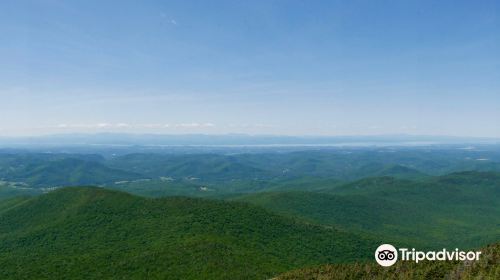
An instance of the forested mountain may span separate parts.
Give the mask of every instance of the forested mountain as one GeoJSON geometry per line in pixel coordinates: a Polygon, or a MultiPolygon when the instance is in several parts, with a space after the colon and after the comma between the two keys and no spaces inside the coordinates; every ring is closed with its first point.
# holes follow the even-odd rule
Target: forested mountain
{"type": "Polygon", "coordinates": [[[120,180],[131,180],[143,178],[143,176],[133,172],[116,169],[106,166],[102,157],[95,155],[37,154],[0,154],[0,176],[4,181],[19,182],[25,185],[37,188],[46,187],[66,186],[89,185],[98,185],[108,183],[113,183],[120,180]]]}
{"type": "MultiPolygon", "coordinates": [[[[426,249],[457,248],[477,248],[500,241],[500,188],[499,157],[495,149],[480,151],[453,148],[424,150],[417,148],[347,148],[339,149],[254,153],[135,153],[122,155],[98,154],[9,152],[0,153],[0,279],[36,278],[41,279],[97,278],[240,279],[267,279],[280,275],[286,279],[313,279],[319,275],[328,279],[339,275],[354,279],[372,273],[381,279],[387,276],[387,272],[372,264],[374,249],[382,243],[426,249]]],[[[455,263],[434,263],[415,266],[397,264],[396,269],[408,277],[418,275],[443,277],[456,270],[464,275],[494,275],[490,267],[483,269],[483,262],[472,271],[455,263]]]]}
{"type": "Polygon", "coordinates": [[[277,192],[252,194],[237,198],[274,211],[278,213],[302,218],[305,220],[321,224],[330,225],[352,231],[382,235],[390,243],[439,248],[441,246],[449,246],[476,247],[500,239],[500,173],[474,172],[462,172],[416,181],[386,177],[368,178],[314,192],[277,192]]]}
{"type": "Polygon", "coordinates": [[[149,194],[210,196],[276,190],[312,190],[364,178],[386,176],[402,179],[419,180],[431,176],[440,176],[454,172],[469,171],[500,171],[500,154],[494,146],[487,149],[465,149],[455,147],[435,148],[403,148],[399,147],[371,148],[339,148],[285,152],[264,150],[250,153],[229,149],[222,152],[202,153],[135,153],[123,155],[102,155],[97,154],[56,153],[0,152],[0,180],[5,185],[20,185],[25,188],[47,188],[77,185],[103,185],[117,189],[136,191],[147,186],[149,194]],[[192,191],[204,187],[213,190],[208,193],[192,191]],[[179,186],[187,186],[185,193],[179,186]]]}
{"type": "Polygon", "coordinates": [[[3,201],[0,205],[0,261],[2,265],[0,278],[6,279],[131,278],[206,279],[265,279],[291,269],[323,263],[335,263],[369,259],[376,243],[373,239],[323,226],[309,224],[274,214],[259,208],[239,203],[187,198],[146,199],[124,193],[96,188],[66,188],[37,197],[3,201]]]}

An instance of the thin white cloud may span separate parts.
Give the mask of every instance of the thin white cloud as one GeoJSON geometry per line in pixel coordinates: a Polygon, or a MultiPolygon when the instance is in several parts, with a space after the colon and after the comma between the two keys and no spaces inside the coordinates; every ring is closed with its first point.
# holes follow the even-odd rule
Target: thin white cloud
{"type": "Polygon", "coordinates": [[[111,127],[114,125],[107,123],[99,123],[98,125],[97,123],[97,128],[106,128],[111,127]]]}
{"type": "Polygon", "coordinates": [[[211,123],[198,123],[194,122],[192,123],[183,123],[175,125],[177,127],[186,128],[190,128],[207,127],[214,127],[215,125],[211,123]]]}
{"type": "Polygon", "coordinates": [[[120,123],[116,124],[116,127],[121,128],[125,128],[130,127],[130,125],[126,123],[120,123]]]}
{"type": "Polygon", "coordinates": [[[152,124],[148,124],[138,125],[138,127],[151,128],[161,128],[165,126],[162,124],[154,123],[150,123],[152,124]]]}
{"type": "Polygon", "coordinates": [[[167,124],[157,123],[136,124],[132,124],[121,122],[117,123],[113,123],[101,122],[103,123],[89,124],[70,124],[64,123],[53,126],[43,127],[46,128],[51,128],[72,130],[79,129],[129,129],[174,129],[205,128],[209,128],[217,126],[211,122],[203,123],[194,122],[188,123],[181,123],[173,124],[165,123],[167,124]]]}
{"type": "Polygon", "coordinates": [[[232,128],[273,128],[277,127],[275,125],[259,123],[254,123],[256,124],[228,124],[227,127],[232,128]]]}
{"type": "Polygon", "coordinates": [[[160,15],[161,18],[166,20],[173,25],[178,25],[178,22],[174,19],[168,19],[168,17],[166,13],[165,12],[161,12],[160,15]]]}

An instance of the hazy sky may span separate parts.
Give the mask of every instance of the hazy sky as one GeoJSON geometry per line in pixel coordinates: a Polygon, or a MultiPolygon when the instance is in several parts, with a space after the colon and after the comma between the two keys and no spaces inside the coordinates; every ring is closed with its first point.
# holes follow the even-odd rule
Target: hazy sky
{"type": "Polygon", "coordinates": [[[32,135],[52,133],[87,132],[222,133],[336,135],[392,134],[396,133],[500,137],[500,1],[425,1],[421,0],[365,1],[120,1],[5,0],[0,2],[0,135],[32,135]]]}

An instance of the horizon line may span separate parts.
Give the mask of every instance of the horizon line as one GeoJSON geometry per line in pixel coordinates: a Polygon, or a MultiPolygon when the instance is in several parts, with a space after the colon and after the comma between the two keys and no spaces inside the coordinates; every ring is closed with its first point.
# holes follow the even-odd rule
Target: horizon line
{"type": "Polygon", "coordinates": [[[53,133],[30,135],[0,135],[0,139],[13,138],[37,138],[54,137],[77,136],[90,136],[113,135],[142,136],[162,136],[166,137],[187,136],[206,136],[210,137],[233,136],[258,137],[276,137],[299,138],[334,138],[357,137],[424,137],[447,138],[459,138],[482,139],[493,139],[500,140],[500,136],[469,136],[461,135],[439,134],[420,134],[398,133],[376,134],[340,134],[336,135],[314,134],[262,134],[240,133],[159,133],[149,132],[145,133],[135,132],[70,132],[66,133],[53,133]]]}

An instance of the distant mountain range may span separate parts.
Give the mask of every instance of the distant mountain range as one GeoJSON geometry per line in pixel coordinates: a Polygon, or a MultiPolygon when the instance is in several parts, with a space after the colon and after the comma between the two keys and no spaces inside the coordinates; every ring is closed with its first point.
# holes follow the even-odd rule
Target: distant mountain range
{"type": "Polygon", "coordinates": [[[84,146],[88,145],[129,146],[137,145],[142,146],[270,146],[293,146],[297,145],[330,146],[370,146],[407,145],[411,146],[418,145],[449,144],[500,144],[500,139],[496,138],[478,137],[429,136],[421,135],[387,135],[365,136],[290,136],[268,135],[254,135],[238,134],[216,135],[193,134],[181,135],[143,134],[130,134],[100,133],[98,134],[66,134],[30,137],[0,137],[0,147],[39,146],[84,146]]]}
{"type": "Polygon", "coordinates": [[[268,151],[257,153],[232,153],[230,149],[220,153],[211,152],[195,153],[134,153],[122,155],[106,154],[19,152],[8,150],[0,151],[0,199],[4,191],[26,191],[34,189],[67,186],[96,185],[131,191],[138,194],[213,196],[261,191],[282,190],[316,190],[323,184],[337,184],[368,177],[381,177],[385,176],[403,179],[419,180],[428,177],[463,171],[500,171],[500,150],[492,146],[485,146],[480,149],[442,148],[394,148],[390,147],[372,148],[351,148],[332,150],[319,150],[287,152],[268,151]],[[7,190],[5,186],[15,187],[7,190]]]}

